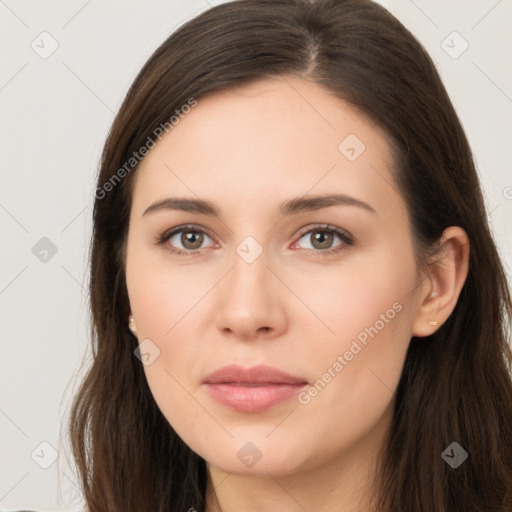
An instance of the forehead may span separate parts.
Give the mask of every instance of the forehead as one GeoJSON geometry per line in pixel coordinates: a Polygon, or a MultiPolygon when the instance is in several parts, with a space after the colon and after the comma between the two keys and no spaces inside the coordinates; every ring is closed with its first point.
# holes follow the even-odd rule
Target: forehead
{"type": "MultiPolygon", "coordinates": [[[[200,99],[156,145],[141,163],[136,173],[134,207],[142,208],[143,204],[167,194],[179,195],[220,196],[248,203],[256,197],[287,197],[294,194],[305,194],[310,190],[316,193],[338,191],[374,197],[378,202],[380,196],[394,192],[381,189],[390,187],[393,161],[386,135],[369,118],[325,88],[312,82],[290,77],[266,79],[221,91],[200,99]]],[[[380,197],[381,202],[390,198],[380,197]]]]}

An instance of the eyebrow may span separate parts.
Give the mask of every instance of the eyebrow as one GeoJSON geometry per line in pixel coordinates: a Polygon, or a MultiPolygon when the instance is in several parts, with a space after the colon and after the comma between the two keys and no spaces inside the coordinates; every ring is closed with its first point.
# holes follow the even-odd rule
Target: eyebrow
{"type": "MultiPolygon", "coordinates": [[[[376,215],[376,211],[368,204],[356,198],[343,194],[331,194],[329,195],[319,195],[293,198],[286,201],[280,206],[280,212],[281,216],[286,216],[306,211],[311,211],[339,205],[352,206],[359,207],[376,215]]],[[[193,198],[182,198],[174,197],[157,201],[149,206],[144,212],[143,216],[160,211],[171,210],[176,210],[205,215],[210,216],[220,217],[220,212],[211,202],[193,198]]]]}

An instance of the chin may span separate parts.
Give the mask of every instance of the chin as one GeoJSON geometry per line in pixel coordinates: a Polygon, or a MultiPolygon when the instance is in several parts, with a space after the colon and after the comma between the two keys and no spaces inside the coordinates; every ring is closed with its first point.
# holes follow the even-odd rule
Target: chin
{"type": "Polygon", "coordinates": [[[214,450],[211,445],[198,447],[197,451],[191,446],[193,450],[206,460],[209,465],[228,473],[243,475],[251,475],[268,476],[268,472],[274,476],[282,476],[308,469],[307,466],[313,466],[311,463],[313,459],[312,454],[301,452],[304,447],[299,438],[293,446],[293,440],[287,445],[283,445],[282,441],[276,442],[269,439],[252,437],[255,441],[250,441],[251,435],[240,438],[230,439],[223,443],[216,443],[214,450]]]}

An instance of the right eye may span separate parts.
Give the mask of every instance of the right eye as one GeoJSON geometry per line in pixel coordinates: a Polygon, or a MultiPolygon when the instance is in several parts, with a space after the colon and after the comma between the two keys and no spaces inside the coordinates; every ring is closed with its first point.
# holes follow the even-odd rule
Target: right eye
{"type": "Polygon", "coordinates": [[[204,231],[194,226],[185,225],[176,227],[160,235],[156,243],[172,253],[182,255],[191,255],[199,253],[202,245],[205,240],[205,237],[211,239],[209,235],[204,231]]]}

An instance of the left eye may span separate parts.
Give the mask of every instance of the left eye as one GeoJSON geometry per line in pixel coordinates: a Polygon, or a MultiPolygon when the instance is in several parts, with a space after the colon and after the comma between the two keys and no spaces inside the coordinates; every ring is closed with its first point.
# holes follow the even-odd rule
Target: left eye
{"type": "Polygon", "coordinates": [[[345,244],[351,244],[351,240],[347,235],[340,231],[335,229],[318,228],[314,228],[302,234],[298,241],[304,239],[309,243],[309,247],[302,246],[302,248],[311,249],[319,251],[327,251],[336,248],[345,244]],[[337,237],[340,241],[337,245],[332,244],[337,237]]]}

